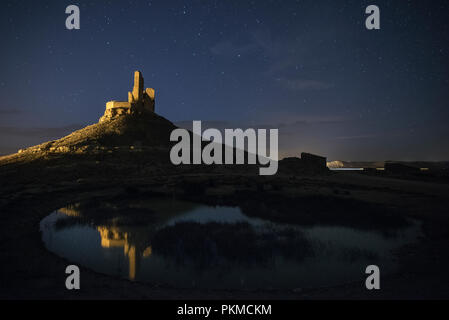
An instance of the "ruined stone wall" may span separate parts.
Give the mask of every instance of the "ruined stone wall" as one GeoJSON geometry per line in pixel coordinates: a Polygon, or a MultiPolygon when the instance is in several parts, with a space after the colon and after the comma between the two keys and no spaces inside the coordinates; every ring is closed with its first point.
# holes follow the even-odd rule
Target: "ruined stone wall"
{"type": "Polygon", "coordinates": [[[115,101],[110,101],[106,103],[106,110],[116,108],[131,108],[131,104],[129,102],[115,101]]]}
{"type": "Polygon", "coordinates": [[[152,88],[146,88],[144,91],[144,80],[142,75],[140,71],[135,71],[134,76],[134,84],[132,92],[128,92],[128,101],[110,101],[106,103],[106,109],[104,114],[99,121],[102,122],[113,118],[117,116],[128,114],[140,114],[144,112],[154,112],[155,108],[155,90],[152,88]]]}

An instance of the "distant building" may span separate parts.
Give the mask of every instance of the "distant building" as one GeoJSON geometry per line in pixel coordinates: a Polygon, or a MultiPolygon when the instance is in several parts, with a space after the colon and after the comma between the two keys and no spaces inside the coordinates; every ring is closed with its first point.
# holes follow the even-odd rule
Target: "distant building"
{"type": "Polygon", "coordinates": [[[319,173],[323,172],[328,171],[326,158],[324,157],[308,153],[301,153],[301,158],[295,157],[288,157],[281,160],[279,164],[279,168],[283,174],[296,174],[319,173]]]}

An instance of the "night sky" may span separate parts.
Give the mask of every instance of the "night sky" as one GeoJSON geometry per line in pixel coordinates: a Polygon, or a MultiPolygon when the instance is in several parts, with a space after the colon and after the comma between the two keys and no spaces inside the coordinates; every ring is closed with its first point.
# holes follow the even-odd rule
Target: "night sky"
{"type": "Polygon", "coordinates": [[[133,70],[142,70],[146,86],[156,89],[156,112],[170,120],[181,125],[193,120],[202,120],[215,127],[280,128],[279,144],[281,156],[298,155],[302,151],[320,154],[333,160],[449,160],[449,1],[379,1],[312,0],[308,1],[172,1],[70,1],[0,1],[1,52],[0,71],[0,154],[15,152],[20,148],[60,137],[80,127],[97,122],[109,100],[127,100],[127,92],[132,89],[133,70]],[[380,7],[381,14],[381,30],[368,31],[365,27],[365,8],[372,3],[380,7]],[[81,14],[81,30],[67,30],[65,8],[71,4],[79,5],[81,14]]]}

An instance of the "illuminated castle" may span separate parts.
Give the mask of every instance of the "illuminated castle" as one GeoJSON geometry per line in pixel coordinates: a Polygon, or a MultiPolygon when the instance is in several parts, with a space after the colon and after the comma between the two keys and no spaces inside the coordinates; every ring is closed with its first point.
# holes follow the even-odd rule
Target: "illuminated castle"
{"type": "Polygon", "coordinates": [[[153,88],[148,88],[144,89],[144,80],[142,75],[140,71],[135,71],[134,76],[134,84],[132,92],[128,92],[128,101],[117,101],[113,100],[106,103],[106,109],[104,115],[100,118],[99,122],[103,122],[125,114],[140,114],[146,112],[154,112],[155,108],[155,92],[153,88]]]}

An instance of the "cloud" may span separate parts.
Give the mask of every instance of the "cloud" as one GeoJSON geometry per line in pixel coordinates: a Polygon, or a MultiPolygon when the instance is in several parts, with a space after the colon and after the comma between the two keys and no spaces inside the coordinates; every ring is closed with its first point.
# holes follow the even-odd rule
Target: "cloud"
{"type": "MultiPolygon", "coordinates": [[[[243,35],[248,41],[244,44],[238,45],[235,41],[229,40],[222,41],[214,45],[210,50],[215,55],[226,57],[234,57],[240,54],[251,54],[265,57],[266,65],[262,73],[266,76],[279,82],[283,87],[293,91],[308,90],[325,90],[334,86],[330,83],[317,79],[310,78],[305,74],[298,78],[298,66],[322,65],[329,62],[313,53],[318,45],[315,41],[309,41],[307,46],[303,45],[305,41],[297,41],[298,38],[290,39],[274,34],[268,29],[258,29],[243,35]]],[[[302,69],[302,73],[307,72],[302,69]]]]}
{"type": "Polygon", "coordinates": [[[247,33],[246,34],[247,42],[243,44],[236,44],[236,41],[230,40],[226,40],[219,42],[209,49],[214,54],[222,56],[232,57],[238,54],[253,53],[257,53],[262,52],[266,56],[272,59],[276,59],[281,57],[283,50],[284,45],[282,43],[274,41],[269,30],[259,30],[247,33]]]}
{"type": "Polygon", "coordinates": [[[346,136],[338,136],[333,138],[333,139],[338,140],[346,140],[363,139],[367,139],[379,137],[379,135],[377,134],[364,134],[366,135],[362,135],[346,136]]]}
{"type": "MultiPolygon", "coordinates": [[[[232,128],[232,123],[227,121],[215,120],[207,120],[205,121],[201,120],[201,123],[202,129],[213,128],[221,129],[228,128],[232,128]]],[[[192,125],[193,121],[200,120],[198,119],[194,120],[185,120],[174,122],[175,125],[181,128],[187,129],[188,130],[192,130],[192,125]]]]}
{"type": "Polygon", "coordinates": [[[0,108],[0,115],[10,115],[19,114],[23,112],[20,110],[15,108],[3,109],[0,108]]]}
{"type": "MultiPolygon", "coordinates": [[[[302,117],[295,120],[286,121],[262,122],[255,122],[252,120],[215,120],[211,120],[201,121],[202,130],[209,128],[215,128],[219,130],[240,128],[245,129],[245,128],[264,129],[277,129],[298,128],[309,125],[318,125],[337,124],[350,121],[348,118],[340,116],[309,116],[305,117],[302,117]]],[[[181,120],[173,123],[178,127],[191,130],[193,120],[181,120]]]]}
{"type": "Polygon", "coordinates": [[[35,136],[44,137],[56,137],[65,135],[79,129],[83,127],[83,125],[78,125],[75,124],[62,127],[48,127],[32,128],[28,128],[8,126],[0,126],[0,135],[8,135],[26,137],[37,137],[35,136]]]}

